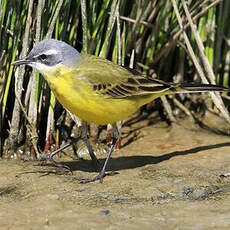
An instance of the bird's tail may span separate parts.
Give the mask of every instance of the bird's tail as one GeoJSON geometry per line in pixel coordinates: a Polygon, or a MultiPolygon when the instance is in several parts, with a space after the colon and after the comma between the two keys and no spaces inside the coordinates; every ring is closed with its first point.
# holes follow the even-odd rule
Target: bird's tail
{"type": "Polygon", "coordinates": [[[230,89],[227,87],[218,85],[210,84],[205,84],[187,83],[181,83],[177,84],[172,84],[170,90],[174,92],[175,93],[191,93],[204,92],[208,92],[217,91],[221,92],[223,91],[230,92],[230,89]]]}

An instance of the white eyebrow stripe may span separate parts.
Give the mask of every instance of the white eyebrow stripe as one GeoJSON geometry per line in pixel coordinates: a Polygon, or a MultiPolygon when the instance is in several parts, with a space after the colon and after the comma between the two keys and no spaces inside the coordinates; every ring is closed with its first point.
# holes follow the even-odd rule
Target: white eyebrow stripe
{"type": "Polygon", "coordinates": [[[49,55],[53,55],[58,53],[57,50],[53,49],[50,49],[46,51],[42,54],[49,55]]]}

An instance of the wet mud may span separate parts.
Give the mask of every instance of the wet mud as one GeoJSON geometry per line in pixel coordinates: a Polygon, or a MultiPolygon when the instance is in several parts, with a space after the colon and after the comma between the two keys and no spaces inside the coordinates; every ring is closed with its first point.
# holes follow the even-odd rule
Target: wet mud
{"type": "MultiPolygon", "coordinates": [[[[92,166],[89,158],[83,154],[83,159],[72,159],[67,156],[58,159],[70,167],[74,173],[50,166],[36,166],[35,162],[22,162],[18,160],[0,160],[0,229],[146,229],[229,229],[230,223],[230,178],[220,176],[230,171],[230,140],[228,135],[219,135],[204,129],[199,128],[193,121],[187,120],[169,127],[163,122],[157,122],[151,125],[142,122],[122,129],[123,135],[127,137],[122,140],[124,146],[121,150],[114,152],[107,170],[119,172],[119,174],[104,178],[102,185],[98,182],[86,184],[79,184],[80,179],[92,177],[97,175],[92,166]],[[137,130],[129,135],[124,135],[131,130],[137,130]]],[[[219,118],[212,123],[209,118],[206,124],[223,129],[227,129],[226,123],[219,118]]],[[[106,153],[101,153],[97,155],[102,165],[106,157],[106,153]]],[[[72,152],[71,147],[65,153],[72,152]]]]}

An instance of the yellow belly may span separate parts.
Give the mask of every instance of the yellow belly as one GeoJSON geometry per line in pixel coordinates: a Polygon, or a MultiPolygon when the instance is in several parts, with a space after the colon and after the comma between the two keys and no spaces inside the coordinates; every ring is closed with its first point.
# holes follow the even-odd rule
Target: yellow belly
{"type": "Polygon", "coordinates": [[[112,99],[105,96],[97,93],[92,90],[92,86],[88,83],[80,81],[78,83],[73,85],[72,79],[67,77],[63,78],[52,78],[47,79],[50,87],[54,94],[62,105],[66,108],[71,112],[83,120],[87,122],[95,123],[99,125],[112,124],[118,121],[126,118],[136,111],[139,107],[138,102],[134,100],[124,99],[112,99]]]}
{"type": "Polygon", "coordinates": [[[87,122],[94,123],[99,125],[112,124],[120,120],[122,120],[128,117],[132,114],[137,111],[140,106],[149,102],[153,100],[156,96],[152,95],[136,97],[137,98],[116,99],[112,99],[93,90],[92,85],[88,82],[81,79],[75,78],[68,74],[63,74],[56,76],[50,75],[45,77],[50,87],[54,94],[62,105],[71,112],[83,120],[87,122]]]}

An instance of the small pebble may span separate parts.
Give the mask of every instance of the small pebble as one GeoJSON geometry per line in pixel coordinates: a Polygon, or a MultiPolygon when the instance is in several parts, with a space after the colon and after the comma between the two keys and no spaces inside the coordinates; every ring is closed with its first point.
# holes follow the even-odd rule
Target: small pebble
{"type": "Polygon", "coordinates": [[[104,216],[110,214],[110,210],[102,210],[98,213],[100,213],[100,215],[104,216]]]}
{"type": "Polygon", "coordinates": [[[60,198],[61,197],[57,194],[49,194],[47,195],[48,199],[53,200],[59,200],[60,198]]]}

